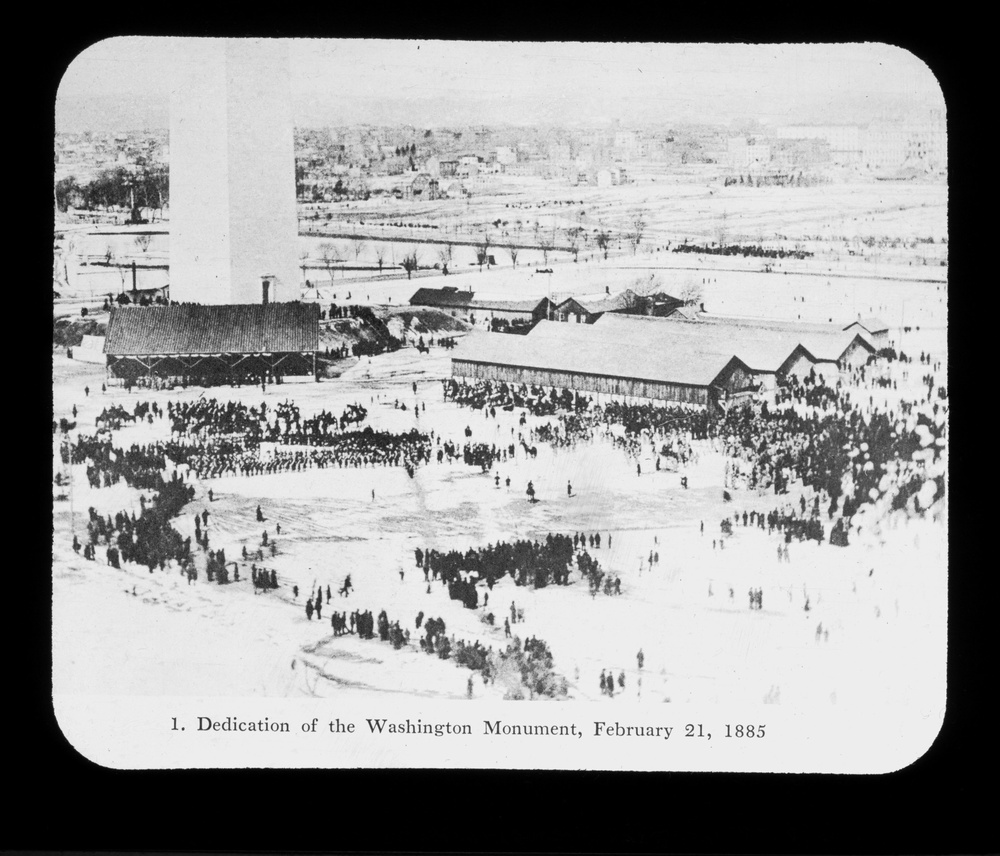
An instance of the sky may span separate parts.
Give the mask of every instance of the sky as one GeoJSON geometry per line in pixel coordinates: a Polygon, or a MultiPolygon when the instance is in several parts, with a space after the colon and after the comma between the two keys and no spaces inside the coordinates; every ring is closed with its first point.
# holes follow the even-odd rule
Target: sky
{"type": "MultiPolygon", "coordinates": [[[[410,124],[421,127],[473,124],[555,125],[586,126],[620,121],[624,125],[698,122],[721,124],[754,120],[768,124],[811,122],[863,123],[916,108],[943,108],[943,97],[931,70],[909,51],[885,44],[749,45],[420,41],[291,39],[289,45],[294,120],[299,127],[363,124],[410,124]]],[[[175,71],[194,58],[195,39],[139,37],[109,39],[92,45],[73,60],[61,80],[56,102],[56,131],[115,131],[168,128],[170,92],[175,71]]]]}

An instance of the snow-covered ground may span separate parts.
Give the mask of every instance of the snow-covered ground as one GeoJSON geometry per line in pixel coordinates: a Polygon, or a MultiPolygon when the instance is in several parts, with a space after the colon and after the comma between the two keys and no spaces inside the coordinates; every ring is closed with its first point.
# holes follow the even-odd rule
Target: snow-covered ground
{"type": "MultiPolygon", "coordinates": [[[[469,670],[419,651],[415,615],[444,618],[449,636],[501,649],[511,601],[525,613],[513,632],[546,640],[573,699],[604,703],[777,704],[797,710],[877,704],[929,710],[943,697],[946,645],[947,509],[917,522],[896,519],[879,533],[867,532],[846,548],[792,542],[789,562],[777,561],[778,536],[738,525],[721,550],[718,520],[734,511],[774,509],[776,497],[731,488],[732,503],[723,502],[725,459],[709,442],[695,443],[697,458],[682,472],[656,472],[647,445],[641,477],[624,452],[601,440],[567,449],[538,444],[537,459],[518,454],[495,468],[502,481],[458,463],[421,465],[411,480],[402,468],[327,469],[196,482],[196,496],[173,525],[185,536],[193,534],[193,515],[208,509],[210,546],[237,560],[244,546],[255,552],[266,529],[278,552],[259,563],[278,572],[279,589],[255,595],[248,563],[241,563],[241,581],[224,586],[144,568],[88,562],[71,550],[72,533],[84,535],[88,506],[106,514],[139,507],[140,492],[123,486],[92,490],[79,466],[66,499],[54,499],[53,688],[58,696],[153,696],[452,700],[467,697],[469,670]],[[600,531],[602,547],[590,551],[605,570],[621,578],[622,595],[593,597],[575,572],[567,587],[518,588],[508,577],[489,593],[489,607],[467,610],[414,567],[414,548],[468,550],[492,541],[600,531]],[[412,632],[408,648],[331,634],[330,611],[380,610],[412,632]],[[308,620],[302,607],[316,585],[336,591],[349,573],[355,590],[324,605],[322,620],[308,620]],[[612,700],[597,685],[602,669],[626,677],[612,700]],[[763,590],[763,609],[749,610],[748,590],[763,590]],[[528,504],[524,490],[530,479],[541,502],[528,504]],[[258,504],[268,520],[255,521],[258,504]]],[[[471,247],[457,247],[451,274],[376,279],[315,271],[321,301],[403,306],[417,287],[446,285],[515,298],[650,289],[678,293],[695,285],[710,313],[849,323],[855,317],[881,316],[897,348],[946,362],[938,382],[946,385],[947,281],[947,188],[942,184],[834,184],[811,188],[722,188],[704,168],[680,177],[638,175],[636,184],[608,189],[563,187],[529,178],[511,184],[511,195],[421,206],[395,202],[337,207],[335,224],[344,232],[363,219],[436,223],[440,229],[404,233],[471,238],[499,217],[526,239],[574,224],[622,231],[637,211],[645,213],[648,234],[637,254],[613,244],[609,258],[585,242],[575,263],[563,254],[522,249],[515,268],[497,232],[492,232],[497,267],[478,269],[471,247]],[[712,242],[723,230],[731,242],[797,242],[816,256],[766,265],[762,259],[667,252],[666,241],[712,242]],[[863,247],[865,237],[936,240],[903,250],[863,247]]],[[[450,351],[405,351],[355,362],[337,379],[280,386],[101,393],[104,369],[53,355],[54,419],[78,414],[78,430],[92,434],[96,414],[111,403],[194,400],[199,395],[271,406],[292,398],[305,415],[362,403],[374,428],[398,431],[416,427],[461,445],[467,425],[475,442],[517,443],[517,414],[498,412],[495,420],[443,400],[440,379],[450,375],[450,351]]],[[[166,234],[141,249],[132,236],[101,234],[62,240],[55,272],[63,297],[56,310],[78,315],[80,304],[123,287],[116,270],[79,263],[110,248],[116,260],[168,261],[166,234]]],[[[166,421],[115,431],[116,446],[168,437],[166,421]]],[[[473,699],[501,699],[505,688],[475,679],[473,699]]],[[[913,394],[926,367],[914,363],[897,395],[913,394]]],[[[323,238],[300,237],[300,251],[316,261],[323,238]]],[[[355,261],[372,265],[381,246],[370,239],[355,261]]],[[[422,262],[434,264],[440,246],[420,244],[422,262]]],[[[386,257],[410,248],[402,234],[386,257]]]]}
{"type": "MultiPolygon", "coordinates": [[[[725,458],[707,442],[696,443],[698,458],[685,469],[690,489],[681,488],[679,472],[656,471],[648,457],[640,477],[624,452],[601,440],[568,449],[538,444],[537,459],[518,454],[496,468],[501,481],[459,463],[423,465],[411,480],[401,468],[329,469],[198,482],[196,497],[174,523],[183,536],[193,534],[193,515],[208,508],[210,545],[237,560],[244,545],[255,552],[265,528],[279,551],[259,564],[276,569],[281,585],[277,591],[254,595],[248,562],[241,563],[241,582],[223,586],[129,565],[120,570],[84,560],[71,551],[72,530],[83,535],[89,505],[104,514],[139,507],[139,491],[120,486],[92,491],[77,466],[70,500],[54,502],[53,682],[59,694],[383,698],[466,698],[469,670],[419,651],[415,615],[442,617],[454,638],[504,647],[503,619],[513,601],[525,614],[513,632],[546,640],[573,699],[607,701],[597,683],[602,669],[626,676],[617,698],[646,702],[918,705],[932,704],[944,683],[947,532],[941,514],[860,539],[846,548],[793,542],[787,564],[776,559],[778,536],[738,526],[723,548],[714,547],[721,516],[745,509],[771,510],[776,497],[732,489],[733,503],[722,502],[725,458]],[[414,548],[470,549],[495,541],[601,531],[602,547],[590,553],[623,583],[621,597],[592,596],[575,572],[570,586],[531,590],[506,579],[489,592],[489,606],[469,611],[414,567],[414,548]],[[411,646],[397,652],[385,643],[331,635],[330,609],[382,611],[412,632],[411,646]],[[350,573],[355,592],[324,604],[323,620],[308,620],[302,607],[317,584],[335,591],[350,573]],[[763,609],[748,609],[748,589],[763,589],[763,609]],[[523,490],[531,479],[541,502],[529,505],[523,490]],[[259,504],[268,519],[261,525],[253,514],[259,504]],[[646,661],[640,674],[635,656],[641,647],[646,661]],[[486,612],[496,613],[495,627],[482,621],[486,612]],[[661,559],[650,568],[651,550],[661,559]]],[[[336,380],[273,387],[149,392],[100,391],[104,370],[54,356],[55,417],[66,416],[77,405],[79,430],[88,432],[105,405],[212,397],[273,405],[292,398],[306,415],[324,408],[335,413],[354,402],[367,406],[372,427],[397,431],[415,427],[461,444],[468,425],[474,442],[516,443],[518,415],[499,411],[495,419],[443,400],[440,381],[450,370],[447,350],[421,356],[411,349],[359,362],[336,380]]],[[[871,300],[906,300],[906,314],[925,309],[930,321],[913,344],[944,358],[944,305],[935,286],[880,283],[871,300]]],[[[166,421],[116,431],[116,445],[168,437],[166,421]]],[[[474,698],[502,698],[503,687],[475,679],[474,698]]],[[[830,306],[846,299],[845,287],[831,282],[830,306]]],[[[750,297],[730,290],[726,297],[743,309],[750,297]]],[[[789,295],[774,291],[776,307],[789,310],[789,295]]],[[[923,367],[910,367],[914,385],[923,367]]]]}

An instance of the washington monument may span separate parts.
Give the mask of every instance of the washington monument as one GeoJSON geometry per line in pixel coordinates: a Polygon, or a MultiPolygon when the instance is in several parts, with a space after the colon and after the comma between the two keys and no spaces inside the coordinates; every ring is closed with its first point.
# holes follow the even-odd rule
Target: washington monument
{"type": "Polygon", "coordinates": [[[299,296],[293,133],[288,46],[276,40],[205,40],[200,44],[191,61],[180,66],[170,105],[170,284],[172,301],[210,304],[242,304],[297,300],[299,296]]]}

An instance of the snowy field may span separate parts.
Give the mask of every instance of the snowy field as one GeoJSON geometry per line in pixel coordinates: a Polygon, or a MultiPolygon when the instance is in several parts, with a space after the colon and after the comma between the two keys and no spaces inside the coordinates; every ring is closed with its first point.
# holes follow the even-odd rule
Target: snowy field
{"type": "MultiPolygon", "coordinates": [[[[776,560],[777,536],[738,525],[722,550],[714,546],[723,515],[779,505],[775,496],[731,489],[732,503],[722,501],[725,459],[709,441],[695,442],[696,458],[681,472],[655,471],[647,443],[640,477],[625,452],[600,440],[568,449],[538,445],[537,458],[518,454],[495,468],[502,481],[458,462],[424,464],[411,480],[402,468],[363,467],[196,481],[196,496],[173,525],[184,536],[193,534],[193,515],[208,508],[210,545],[237,559],[243,546],[255,552],[266,529],[278,552],[260,563],[277,571],[280,589],[255,595],[246,561],[238,584],[220,585],[126,564],[121,570],[84,560],[71,550],[72,532],[85,535],[88,506],[104,514],[139,508],[139,491],[121,486],[89,490],[82,465],[75,468],[71,498],[54,502],[53,682],[59,694],[138,695],[465,699],[471,671],[419,651],[414,616],[442,617],[450,636],[500,649],[505,643],[502,623],[512,601],[525,615],[512,632],[546,640],[573,699],[603,702],[778,703],[798,708],[836,704],[931,705],[944,682],[947,536],[943,514],[857,538],[848,548],[792,542],[789,563],[776,560]],[[576,571],[568,587],[521,588],[507,577],[489,593],[489,607],[467,610],[437,582],[429,587],[414,563],[414,548],[473,550],[493,541],[600,531],[601,549],[588,551],[623,583],[621,597],[591,596],[576,571]],[[331,635],[329,609],[382,611],[413,634],[410,645],[399,651],[378,641],[331,635]],[[324,605],[323,620],[307,620],[303,602],[316,585],[336,591],[349,573],[355,590],[324,605]],[[612,700],[599,691],[600,671],[625,674],[625,687],[612,700]],[[750,588],[763,589],[763,609],[748,609],[750,588]],[[532,480],[541,502],[528,504],[524,487],[532,480]],[[482,620],[487,611],[498,616],[494,627],[482,620]],[[268,520],[254,520],[258,504],[268,520]]],[[[400,431],[415,427],[461,445],[467,425],[475,443],[516,443],[518,414],[498,411],[495,419],[444,400],[440,380],[450,374],[449,352],[435,349],[427,356],[408,350],[359,362],[336,380],[267,387],[160,392],[101,389],[103,369],[54,356],[55,418],[78,408],[78,430],[92,434],[95,417],[106,405],[212,397],[255,404],[295,400],[305,416],[323,409],[338,413],[351,402],[365,405],[372,428],[400,431]]],[[[832,278],[828,284],[762,274],[729,277],[706,270],[706,302],[720,312],[759,314],[764,301],[775,317],[823,320],[864,294],[859,312],[922,326],[902,338],[903,349],[945,359],[946,297],[944,285],[832,278]]],[[[115,431],[115,446],[169,437],[166,420],[115,431]]],[[[506,688],[475,679],[472,697],[501,699],[506,688]]],[[[921,366],[910,368],[909,393],[918,388],[921,366]]],[[[527,427],[549,420],[529,416],[527,427]]]]}
{"type": "MultiPolygon", "coordinates": [[[[667,291],[679,290],[706,268],[728,278],[763,273],[763,260],[666,252],[666,244],[719,242],[797,247],[815,254],[806,263],[774,263],[770,280],[802,274],[803,289],[825,284],[824,275],[855,277],[858,294],[878,279],[945,281],[947,252],[947,186],[943,183],[913,182],[836,183],[796,188],[722,186],[717,167],[691,167],[677,175],[637,174],[635,184],[606,188],[565,185],[555,181],[504,178],[496,194],[424,203],[383,198],[300,209],[302,230],[328,226],[338,237],[299,236],[298,251],[304,278],[322,287],[324,300],[351,288],[353,302],[404,303],[419,285],[446,285],[521,296],[543,296],[548,292],[588,293],[619,290],[657,270],[667,291]],[[496,267],[479,269],[474,245],[453,244],[449,278],[434,270],[447,241],[479,241],[488,235],[496,267]],[[547,238],[557,247],[566,247],[566,229],[583,229],[576,263],[565,249],[544,254],[534,247],[547,238]],[[637,254],[633,254],[625,236],[638,214],[646,223],[637,254]],[[915,239],[935,241],[902,248],[866,247],[862,241],[887,239],[911,242],[915,239]],[[398,264],[415,249],[421,271],[409,281],[398,264]],[[612,234],[607,260],[594,242],[600,228],[612,234]],[[323,260],[325,245],[332,245],[336,262],[332,277],[323,260]],[[515,266],[506,245],[522,244],[515,266]],[[357,232],[368,237],[356,248],[348,236],[357,232]],[[552,277],[534,275],[536,269],[553,269],[552,277]],[[377,276],[379,255],[383,261],[383,275],[377,276]]],[[[131,288],[131,273],[95,264],[111,253],[113,265],[139,264],[138,287],[162,287],[168,281],[169,223],[157,225],[145,244],[135,240],[150,227],[72,228],[58,239],[55,276],[66,297],[93,298],[131,288]]],[[[862,315],[867,313],[860,298],[852,303],[862,315]]]]}

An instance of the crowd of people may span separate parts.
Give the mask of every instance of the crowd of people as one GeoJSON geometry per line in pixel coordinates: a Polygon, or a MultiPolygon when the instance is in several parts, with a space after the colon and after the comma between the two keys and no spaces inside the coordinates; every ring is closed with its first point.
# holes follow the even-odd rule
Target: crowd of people
{"type": "Polygon", "coordinates": [[[137,402],[131,412],[118,403],[105,407],[95,420],[96,425],[98,429],[119,430],[127,423],[134,423],[146,419],[151,425],[154,417],[162,417],[163,412],[156,401],[150,402],[137,402]]]}
{"type": "Polygon", "coordinates": [[[108,436],[80,435],[67,449],[62,450],[63,463],[86,464],[86,477],[91,488],[109,487],[122,481],[134,488],[157,490],[164,484],[163,470],[167,467],[166,444],[156,442],[143,445],[133,444],[127,449],[115,447],[108,436]]]}
{"type": "MultiPolygon", "coordinates": [[[[921,400],[900,399],[890,406],[859,394],[858,384],[875,380],[860,366],[847,381],[840,377],[832,387],[814,371],[800,382],[795,376],[779,382],[774,408],[765,403],[732,409],[721,418],[719,430],[736,472],[749,488],[772,487],[776,495],[787,492],[793,482],[800,482],[811,497],[808,509],[805,495],[801,496],[799,511],[775,509],[764,517],[769,529],[782,529],[786,542],[792,538],[825,538],[820,516],[825,509],[828,519],[839,518],[829,533],[833,543],[846,545],[852,517],[863,506],[891,494],[893,508],[904,508],[923,488],[928,479],[934,481],[933,497],[943,494],[944,476],[934,466],[943,450],[948,405],[932,396],[933,384],[928,384],[921,400]]],[[[754,516],[762,528],[760,511],[754,516]]]]}
{"type": "Polygon", "coordinates": [[[484,581],[490,590],[502,578],[509,575],[517,585],[542,588],[550,584],[567,585],[569,580],[570,566],[578,545],[583,548],[578,534],[571,538],[567,535],[549,533],[543,541],[518,540],[512,543],[500,542],[464,552],[454,550],[443,552],[432,549],[415,549],[416,566],[423,570],[425,581],[439,581],[448,586],[451,599],[460,600],[467,608],[477,608],[479,596],[477,584],[484,581]]]}
{"type": "Polygon", "coordinates": [[[165,447],[172,462],[186,464],[198,477],[207,478],[241,475],[257,475],[331,467],[404,466],[412,477],[416,466],[431,459],[431,445],[429,436],[414,429],[400,433],[373,430],[369,425],[360,430],[347,430],[365,421],[368,411],[360,404],[349,404],[339,417],[325,409],[311,417],[304,417],[296,404],[285,401],[270,409],[265,402],[258,408],[236,402],[222,403],[212,399],[201,398],[193,402],[170,403],[168,413],[174,439],[165,447]],[[275,443],[272,454],[261,455],[261,443],[275,443]]]}
{"type": "MultiPolygon", "coordinates": [[[[944,449],[948,407],[946,388],[937,381],[941,366],[923,351],[918,360],[928,371],[909,383],[921,390],[912,399],[876,400],[879,392],[898,392],[911,360],[900,354],[896,373],[866,365],[829,379],[821,373],[779,380],[774,397],[718,413],[676,405],[597,403],[577,392],[481,381],[474,384],[445,380],[444,398],[495,416],[497,410],[521,410],[521,444],[527,453],[530,440],[566,446],[602,436],[636,458],[651,448],[659,470],[661,457],[686,465],[697,456],[695,441],[715,441],[726,456],[725,487],[771,488],[777,497],[802,487],[796,498],[730,514],[720,526],[727,538],[737,527],[779,532],[778,561],[788,561],[788,544],[795,539],[847,545],[854,514],[866,504],[891,495],[893,508],[922,508],[928,477],[934,477],[937,497],[944,491],[944,475],[934,468],[944,449]],[[555,420],[528,428],[525,414],[555,420]]],[[[197,578],[190,538],[183,538],[169,522],[195,494],[174,465],[184,465],[200,478],[291,471],[317,467],[404,466],[412,477],[415,466],[446,457],[486,471],[514,456],[515,444],[473,443],[468,427],[464,446],[417,430],[400,433],[354,428],[368,417],[365,408],[352,404],[339,416],[325,410],[306,418],[291,401],[270,407],[200,398],[192,402],[138,403],[130,409],[118,404],[105,407],[95,422],[101,431],[119,430],[129,424],[169,418],[172,440],[117,448],[107,434],[81,435],[63,449],[64,463],[86,464],[88,482],[94,489],[119,483],[155,492],[152,500],[140,496],[141,512],[102,516],[90,508],[85,544],[74,535],[73,549],[96,562],[96,545],[104,543],[110,566],[132,561],[153,570],[177,562],[190,583],[197,578]],[[278,446],[261,454],[262,443],[278,446]]],[[[592,594],[621,595],[621,577],[604,571],[589,552],[602,549],[601,533],[574,533],[458,551],[415,550],[415,559],[427,582],[440,581],[452,599],[471,609],[489,605],[488,590],[507,575],[519,586],[567,585],[574,565],[592,594]]],[[[443,619],[417,617],[421,649],[479,672],[487,683],[513,663],[532,691],[544,692],[531,663],[551,670],[551,653],[541,640],[513,641],[503,650],[446,636],[443,619]]],[[[402,647],[409,644],[411,630],[388,618],[386,611],[342,610],[330,616],[334,636],[352,634],[402,647]]],[[[226,561],[224,549],[209,550],[206,511],[195,517],[195,541],[203,549],[208,581],[239,581],[239,565],[226,561]]],[[[250,576],[255,591],[278,588],[276,572],[252,566],[250,576]]],[[[307,617],[321,619],[324,600],[321,588],[305,602],[307,617]]],[[[507,639],[522,613],[512,603],[510,620],[503,620],[507,639]]],[[[762,610],[762,589],[749,589],[750,609],[762,610]]],[[[610,672],[601,675],[602,692],[615,693],[615,679],[610,672]]]]}
{"type": "Polygon", "coordinates": [[[745,245],[733,244],[707,245],[690,244],[686,242],[672,246],[672,253],[692,253],[708,255],[737,256],[774,259],[780,259],[791,258],[800,260],[814,256],[812,252],[803,250],[788,250],[781,248],[770,248],[759,245],[745,245]]]}
{"type": "MultiPolygon", "coordinates": [[[[87,536],[90,549],[83,555],[96,562],[96,545],[103,543],[106,547],[107,564],[119,569],[122,561],[135,563],[147,567],[151,574],[158,566],[162,571],[172,562],[178,563],[184,571],[191,563],[191,539],[182,537],[169,522],[193,496],[195,490],[175,477],[163,484],[151,502],[143,501],[140,516],[122,511],[104,518],[92,507],[88,509],[87,536]]],[[[74,548],[79,542],[74,534],[74,548]]]]}
{"type": "Polygon", "coordinates": [[[560,410],[579,411],[590,409],[593,398],[567,389],[557,391],[552,387],[548,392],[540,386],[523,384],[518,385],[482,380],[470,383],[447,377],[443,382],[445,399],[476,409],[501,408],[509,411],[517,409],[539,416],[551,415],[560,410]]]}
{"type": "Polygon", "coordinates": [[[621,580],[618,575],[604,572],[597,561],[585,551],[581,551],[576,555],[578,569],[582,577],[588,581],[588,586],[591,596],[594,597],[603,590],[604,594],[610,596],[621,594],[621,580]]]}

